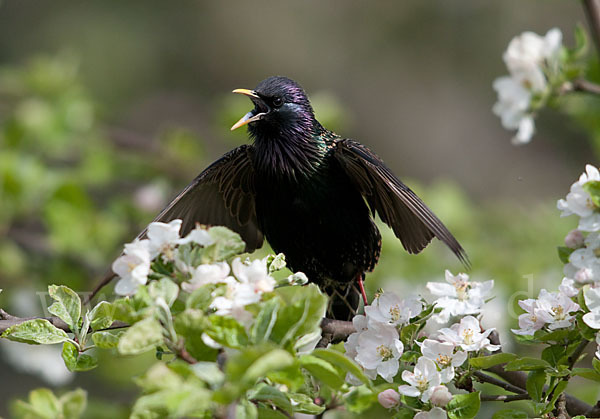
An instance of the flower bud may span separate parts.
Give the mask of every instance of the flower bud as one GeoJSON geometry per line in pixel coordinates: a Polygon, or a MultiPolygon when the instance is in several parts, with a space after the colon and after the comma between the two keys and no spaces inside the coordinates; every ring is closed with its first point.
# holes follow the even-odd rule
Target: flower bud
{"type": "Polygon", "coordinates": [[[440,385],[433,388],[433,391],[430,400],[433,405],[442,407],[447,405],[452,398],[453,397],[446,386],[440,385]]]}
{"type": "Polygon", "coordinates": [[[565,245],[570,248],[575,249],[582,247],[584,243],[584,238],[582,232],[576,229],[575,229],[571,231],[570,231],[565,238],[565,245]]]}
{"type": "Polygon", "coordinates": [[[400,394],[396,392],[396,391],[392,389],[388,389],[378,394],[377,398],[380,404],[385,408],[389,409],[394,407],[398,405],[400,398],[400,394]]]}

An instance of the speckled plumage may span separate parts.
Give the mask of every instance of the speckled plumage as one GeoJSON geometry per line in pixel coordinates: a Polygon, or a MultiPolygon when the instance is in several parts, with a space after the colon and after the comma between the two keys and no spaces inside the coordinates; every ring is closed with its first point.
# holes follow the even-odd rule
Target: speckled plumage
{"type": "Polygon", "coordinates": [[[285,77],[271,77],[261,82],[253,91],[245,90],[239,92],[248,95],[256,107],[233,127],[247,124],[253,145],[242,146],[229,152],[206,169],[156,218],[161,221],[183,218],[183,235],[197,223],[225,225],[240,233],[250,251],[261,246],[264,236],[275,251],[284,253],[290,269],[304,272],[312,282],[319,284],[332,298],[328,315],[340,319],[350,319],[359,305],[359,293],[355,286],[356,280],[375,267],[380,254],[381,236],[372,218],[377,213],[388,224],[410,253],[419,253],[435,236],[444,241],[464,263],[469,264],[464,250],[440,221],[411,190],[398,180],[376,155],[364,146],[327,130],[316,120],[307,96],[297,83],[285,77]]]}

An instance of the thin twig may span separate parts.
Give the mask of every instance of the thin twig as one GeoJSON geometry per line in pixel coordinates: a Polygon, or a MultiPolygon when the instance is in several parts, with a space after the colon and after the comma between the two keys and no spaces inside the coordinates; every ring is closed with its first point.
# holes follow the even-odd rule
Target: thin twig
{"type": "Polygon", "coordinates": [[[473,374],[479,381],[495,385],[504,389],[510,392],[518,394],[527,394],[527,391],[519,387],[486,374],[480,371],[474,371],[473,374]]]}
{"type": "Polygon", "coordinates": [[[507,403],[513,401],[530,399],[529,395],[525,393],[526,394],[508,395],[489,395],[483,394],[480,396],[480,400],[483,401],[501,401],[507,403]]]}
{"type": "Polygon", "coordinates": [[[590,93],[600,95],[600,85],[597,84],[584,79],[578,79],[573,81],[570,87],[572,88],[566,90],[570,90],[574,91],[590,93]]]}

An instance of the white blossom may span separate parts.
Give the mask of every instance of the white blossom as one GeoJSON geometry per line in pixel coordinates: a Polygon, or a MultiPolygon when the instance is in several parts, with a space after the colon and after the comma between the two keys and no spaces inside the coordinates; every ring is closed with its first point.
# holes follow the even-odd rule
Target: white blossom
{"type": "Polygon", "coordinates": [[[600,361],[600,333],[597,333],[596,335],[597,351],[595,353],[596,359],[597,357],[600,361]]]}
{"type": "MultiPolygon", "coordinates": [[[[345,352],[346,356],[353,360],[356,360],[358,344],[359,344],[359,336],[364,332],[368,330],[368,320],[366,316],[362,315],[355,315],[352,320],[356,332],[350,335],[344,344],[345,352]]],[[[358,378],[348,372],[346,376],[346,381],[354,385],[360,385],[362,382],[358,378]]],[[[370,379],[375,379],[377,375],[377,370],[369,370],[365,369],[365,373],[370,379]]]]}
{"type": "Polygon", "coordinates": [[[488,329],[482,333],[479,321],[474,316],[467,316],[461,319],[460,323],[453,324],[450,328],[444,328],[439,330],[439,335],[438,339],[442,341],[449,342],[457,346],[459,346],[466,351],[478,351],[482,349],[485,349],[493,352],[501,348],[499,345],[492,345],[488,338],[489,334],[495,329],[488,329]]]}
{"type": "Polygon", "coordinates": [[[441,377],[434,362],[426,357],[422,357],[418,359],[413,372],[406,370],[402,372],[402,380],[409,384],[407,385],[400,385],[398,391],[402,394],[411,397],[420,397],[421,401],[428,402],[432,394],[435,387],[441,385],[441,377]]]}
{"type": "Polygon", "coordinates": [[[387,389],[379,393],[377,397],[379,402],[383,407],[388,409],[396,407],[399,403],[400,399],[400,394],[395,391],[396,390],[391,389],[387,389]]]}
{"type": "Polygon", "coordinates": [[[559,29],[553,28],[543,37],[531,32],[526,32],[512,39],[503,57],[505,63],[511,75],[498,78],[493,82],[493,87],[497,92],[499,98],[493,108],[493,112],[500,117],[504,128],[512,130],[518,130],[512,140],[513,144],[523,144],[529,142],[535,131],[531,101],[534,94],[539,94],[546,91],[548,87],[548,78],[557,73],[559,65],[559,55],[562,45],[562,34],[559,29]]]}
{"type": "Polygon", "coordinates": [[[435,407],[428,411],[421,411],[417,413],[414,417],[414,419],[447,419],[447,415],[446,411],[439,407],[435,407]]]}
{"type": "Polygon", "coordinates": [[[440,385],[433,388],[432,394],[430,398],[431,403],[435,406],[443,407],[447,405],[451,401],[453,396],[445,385],[440,385]]]}
{"type": "Polygon", "coordinates": [[[161,253],[166,260],[174,260],[173,250],[180,240],[179,233],[182,222],[179,218],[168,223],[154,222],[149,225],[147,231],[148,241],[149,239],[148,248],[152,260],[161,253]]]}
{"type": "Polygon", "coordinates": [[[600,181],[600,174],[597,168],[589,164],[586,167],[586,172],[581,175],[577,182],[573,183],[565,199],[560,199],[557,204],[557,208],[562,212],[561,217],[568,216],[574,214],[580,217],[578,229],[587,232],[591,232],[600,230],[600,213],[594,204],[590,195],[583,187],[588,181],[600,181]]]}
{"type": "Polygon", "coordinates": [[[559,292],[563,294],[568,297],[573,297],[578,294],[579,290],[574,286],[575,282],[575,280],[564,277],[559,287],[559,292]]]}
{"type": "Polygon", "coordinates": [[[578,311],[580,308],[578,304],[574,302],[567,296],[561,293],[551,293],[542,288],[536,302],[537,306],[535,310],[536,316],[545,322],[550,330],[568,327],[574,322],[575,316],[571,315],[570,313],[578,311]]]}
{"type": "Polygon", "coordinates": [[[196,225],[196,227],[188,233],[185,237],[178,240],[177,243],[180,244],[195,243],[205,247],[213,244],[214,240],[208,232],[206,228],[200,225],[196,225]]]}
{"type": "Polygon", "coordinates": [[[246,284],[250,287],[248,289],[259,295],[265,292],[272,292],[277,282],[269,275],[266,262],[267,258],[254,260],[245,263],[238,257],[232,261],[232,269],[235,276],[242,284],[246,284]]]}
{"type": "Polygon", "coordinates": [[[436,307],[442,308],[442,311],[433,317],[437,322],[442,323],[447,322],[451,316],[459,316],[480,313],[485,300],[489,295],[495,282],[491,280],[484,282],[470,282],[468,274],[460,273],[454,276],[450,271],[445,270],[445,278],[448,283],[428,282],[426,286],[428,290],[434,295],[440,297],[435,301],[436,307]]]}
{"type": "Polygon", "coordinates": [[[537,316],[535,312],[537,308],[537,300],[533,299],[526,299],[518,302],[519,306],[527,312],[522,314],[518,317],[518,322],[520,329],[511,329],[514,334],[521,335],[534,335],[535,332],[543,328],[545,324],[545,322],[542,318],[537,316]]]}
{"type": "Polygon", "coordinates": [[[373,370],[388,382],[392,382],[392,380],[398,371],[399,365],[399,359],[403,352],[404,348],[402,343],[399,339],[398,332],[395,327],[384,323],[370,323],[368,330],[361,333],[358,338],[358,345],[356,348],[356,358],[357,363],[367,370],[373,370]]]}
{"type": "Polygon", "coordinates": [[[230,268],[226,262],[218,262],[213,264],[202,264],[193,270],[191,279],[181,284],[182,289],[190,293],[204,285],[209,284],[224,283],[229,276],[230,268]]]}
{"type": "Polygon", "coordinates": [[[119,295],[131,295],[135,293],[140,285],[146,284],[150,270],[151,257],[148,248],[148,240],[139,240],[137,239],[133,242],[125,245],[123,254],[113,262],[112,267],[113,272],[119,276],[120,278],[115,287],[115,293],[119,295]]]}
{"type": "Polygon", "coordinates": [[[423,356],[435,362],[440,370],[442,383],[450,382],[454,377],[454,368],[462,365],[466,361],[467,357],[466,352],[460,350],[454,353],[455,345],[449,342],[441,342],[431,339],[425,339],[420,345],[423,356]]]}
{"type": "Polygon", "coordinates": [[[368,318],[378,322],[386,323],[392,325],[401,325],[407,323],[409,319],[420,314],[423,306],[419,299],[412,297],[404,299],[400,299],[396,294],[389,292],[384,292],[369,305],[364,310],[368,318]]]}
{"type": "Polygon", "coordinates": [[[569,232],[565,238],[565,245],[570,248],[575,249],[576,249],[583,246],[584,244],[584,238],[583,234],[580,230],[574,229],[569,232]]]}
{"type": "Polygon", "coordinates": [[[596,255],[600,255],[600,235],[597,231],[589,234],[584,241],[585,247],[574,250],[569,257],[569,263],[565,267],[565,275],[572,277],[581,283],[593,282],[600,279],[600,258],[596,255]]]}
{"type": "Polygon", "coordinates": [[[585,314],[583,317],[583,321],[590,327],[596,329],[600,329],[600,287],[591,287],[584,292],[584,297],[586,305],[590,312],[585,314]]]}

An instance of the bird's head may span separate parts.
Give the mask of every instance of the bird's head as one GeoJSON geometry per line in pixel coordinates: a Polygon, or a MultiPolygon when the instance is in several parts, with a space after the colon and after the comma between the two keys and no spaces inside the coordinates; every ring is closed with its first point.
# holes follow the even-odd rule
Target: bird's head
{"type": "Polygon", "coordinates": [[[314,113],[309,101],[302,87],[294,81],[286,77],[274,76],[261,81],[254,90],[244,89],[237,89],[232,92],[247,95],[256,106],[232,126],[231,131],[248,124],[250,135],[256,137],[268,137],[274,135],[281,135],[285,133],[296,134],[310,131],[314,120],[314,113]]]}

